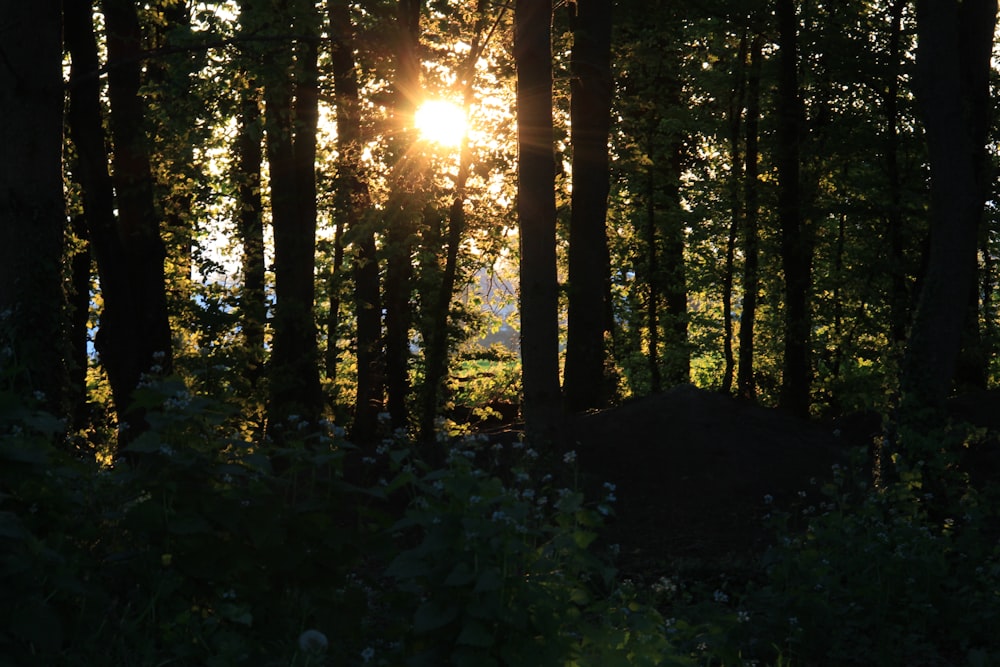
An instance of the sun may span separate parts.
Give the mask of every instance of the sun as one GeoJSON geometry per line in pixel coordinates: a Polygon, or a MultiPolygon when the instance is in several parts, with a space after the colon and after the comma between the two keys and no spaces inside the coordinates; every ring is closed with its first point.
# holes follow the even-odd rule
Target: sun
{"type": "Polygon", "coordinates": [[[428,100],[421,104],[415,112],[414,117],[415,126],[424,140],[449,148],[457,148],[461,143],[467,131],[467,120],[463,109],[456,104],[443,100],[428,100]]]}

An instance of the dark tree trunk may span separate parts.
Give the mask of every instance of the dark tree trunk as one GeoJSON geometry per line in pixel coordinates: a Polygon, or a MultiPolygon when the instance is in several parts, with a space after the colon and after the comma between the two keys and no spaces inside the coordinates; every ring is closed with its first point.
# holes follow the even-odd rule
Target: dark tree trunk
{"type": "Polygon", "coordinates": [[[530,441],[540,444],[558,444],[560,440],[561,406],[558,358],[558,292],[555,233],[555,168],[553,150],[551,23],[552,9],[551,0],[515,0],[514,56],[517,73],[518,167],[518,217],[520,233],[520,288],[521,344],[525,430],[530,441]]]}
{"type": "MultiPolygon", "coordinates": [[[[410,346],[412,275],[412,247],[415,228],[412,211],[404,203],[391,213],[386,232],[387,262],[385,279],[386,375],[387,406],[393,428],[406,428],[408,421],[408,399],[410,391],[410,346]]],[[[419,45],[421,4],[419,0],[399,0],[397,19],[397,67],[393,105],[397,122],[396,129],[399,140],[400,160],[406,160],[405,152],[412,134],[412,117],[420,97],[420,68],[419,45]]],[[[396,192],[404,198],[408,193],[396,192]]]]}
{"type": "Polygon", "coordinates": [[[265,122],[271,193],[272,223],[274,235],[275,294],[276,298],[270,372],[269,420],[276,424],[294,413],[312,422],[323,408],[318,371],[318,348],[313,310],[314,294],[316,203],[315,163],[318,89],[317,46],[316,33],[319,20],[313,9],[303,9],[291,18],[300,38],[294,49],[294,63],[290,52],[273,54],[276,61],[285,63],[284,71],[271,74],[264,80],[265,122]]]}
{"type": "Polygon", "coordinates": [[[890,9],[889,57],[888,88],[885,101],[886,129],[886,164],[888,185],[889,207],[887,214],[887,233],[889,245],[890,299],[890,339],[896,346],[901,346],[906,338],[910,317],[910,299],[907,288],[905,265],[903,230],[903,211],[902,182],[899,166],[899,118],[900,70],[902,62],[902,14],[909,0],[895,0],[890,9]]]}
{"type": "Polygon", "coordinates": [[[740,39],[734,71],[735,80],[729,103],[728,116],[730,158],[731,167],[729,179],[731,207],[730,227],[726,248],[726,259],[723,278],[724,368],[720,390],[726,394],[731,394],[735,363],[733,344],[733,296],[735,253],[744,212],[744,205],[741,197],[743,164],[741,158],[742,122],[746,93],[745,68],[748,50],[748,35],[745,29],[740,39]]]}
{"type": "Polygon", "coordinates": [[[328,7],[332,36],[331,56],[336,100],[338,129],[337,146],[339,155],[338,170],[339,179],[336,204],[342,225],[358,247],[353,261],[354,297],[357,333],[357,398],[350,434],[351,439],[358,443],[370,443],[376,439],[377,417],[382,408],[381,300],[375,237],[371,225],[362,225],[362,214],[370,208],[369,192],[361,174],[362,140],[359,89],[353,51],[353,31],[348,6],[339,0],[329,0],[328,7]]]}
{"type": "MultiPolygon", "coordinates": [[[[127,441],[146,428],[143,411],[131,409],[133,393],[143,374],[152,371],[168,373],[172,370],[171,332],[167,312],[164,269],[165,249],[160,234],[160,222],[154,205],[153,182],[144,125],[144,105],[141,97],[142,37],[135,4],[129,0],[103,0],[108,56],[108,95],[111,105],[111,133],[114,146],[113,179],[118,211],[118,227],[116,231],[105,230],[118,241],[102,238],[99,248],[94,234],[104,305],[96,345],[108,375],[119,420],[125,428],[123,435],[127,441]]],[[[82,129],[92,142],[99,136],[95,127],[82,129]]],[[[100,116],[88,111],[89,123],[100,116]]]]}
{"type": "Polygon", "coordinates": [[[758,281],[759,254],[758,229],[759,210],[758,205],[758,143],[760,108],[760,86],[763,38],[755,33],[750,46],[750,63],[747,87],[745,171],[745,210],[743,234],[744,265],[742,291],[743,299],[739,333],[739,360],[737,378],[737,390],[740,397],[749,400],[756,400],[756,385],[754,373],[754,327],[759,286],[758,281]]]}
{"type": "Polygon", "coordinates": [[[605,354],[606,311],[609,300],[607,277],[610,273],[606,224],[609,171],[608,141],[613,85],[611,77],[611,44],[612,4],[610,0],[580,0],[576,5],[571,63],[571,101],[572,191],[568,262],[569,266],[567,340],[563,391],[568,409],[573,412],[605,406],[608,398],[604,366],[605,354]]]}
{"type": "MultiPolygon", "coordinates": [[[[660,294],[660,262],[659,239],[656,210],[656,181],[654,165],[649,164],[646,170],[646,201],[644,226],[646,249],[646,321],[648,333],[646,361],[650,376],[650,393],[659,393],[662,389],[662,378],[659,348],[660,342],[659,318],[660,294]]],[[[650,131],[648,154],[653,154],[653,130],[650,131]]]]}
{"type": "Polygon", "coordinates": [[[779,180],[778,211],[781,230],[781,252],[785,287],[784,357],[780,401],[783,408],[800,417],[808,416],[810,401],[811,369],[809,296],[812,252],[808,231],[802,209],[802,193],[800,179],[800,133],[803,111],[798,82],[798,22],[794,0],[775,0],[779,39],[777,135],[776,160],[779,180]]]}
{"type": "Polygon", "coordinates": [[[61,13],[58,0],[46,0],[37,3],[7,2],[0,11],[3,40],[0,65],[0,141],[3,152],[0,162],[0,368],[13,373],[14,386],[19,390],[42,392],[42,406],[63,415],[66,411],[64,396],[68,379],[65,360],[69,353],[65,318],[66,304],[61,275],[65,223],[61,159],[62,137],[61,13]]]}
{"type": "Polygon", "coordinates": [[[684,149],[681,141],[673,141],[666,159],[666,168],[663,172],[667,212],[661,219],[663,238],[662,263],[662,285],[666,308],[663,318],[666,353],[664,359],[664,378],[669,386],[690,382],[690,347],[688,339],[688,319],[685,250],[685,224],[680,192],[684,149]]]}
{"type": "Polygon", "coordinates": [[[931,243],[927,271],[904,358],[901,379],[904,415],[911,415],[926,407],[939,407],[951,390],[971,291],[975,288],[976,254],[987,183],[985,143],[989,124],[989,73],[997,6],[996,0],[918,0],[917,5],[918,42],[916,92],[923,112],[931,171],[931,243]]]}
{"type": "Polygon", "coordinates": [[[263,133],[260,96],[252,75],[246,72],[247,81],[240,92],[240,126],[235,145],[238,218],[239,237],[242,244],[242,286],[240,300],[241,323],[247,360],[247,378],[255,388],[262,376],[265,357],[265,329],[267,313],[266,296],[266,273],[263,226],[263,205],[261,191],[261,170],[263,159],[262,141],[263,133]]]}

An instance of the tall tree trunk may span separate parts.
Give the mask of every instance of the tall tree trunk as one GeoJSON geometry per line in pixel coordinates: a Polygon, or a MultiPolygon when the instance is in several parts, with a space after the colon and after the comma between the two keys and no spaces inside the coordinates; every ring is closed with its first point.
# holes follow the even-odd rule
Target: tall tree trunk
{"type": "Polygon", "coordinates": [[[143,410],[131,410],[132,397],[142,375],[153,370],[168,374],[172,368],[172,347],[166,300],[164,267],[165,249],[160,233],[160,222],[154,205],[153,182],[144,125],[144,103],[140,96],[142,57],[142,36],[135,4],[130,0],[103,0],[108,56],[108,95],[111,105],[111,133],[114,147],[113,180],[117,200],[119,244],[113,241],[100,244],[112,252],[97,252],[104,305],[96,345],[108,375],[124,438],[128,440],[146,428],[143,410]]]}
{"type": "Polygon", "coordinates": [[[575,6],[571,63],[571,97],[570,112],[572,159],[572,190],[568,261],[569,267],[567,341],[563,391],[568,409],[574,412],[605,406],[608,396],[604,367],[605,355],[606,308],[610,297],[607,280],[610,274],[606,225],[608,192],[610,184],[608,142],[613,86],[611,75],[612,0],[579,0],[575,6]]]}
{"type": "Polygon", "coordinates": [[[794,0],[776,0],[779,41],[778,112],[776,160],[779,180],[778,211],[781,229],[781,252],[785,287],[784,357],[780,401],[783,408],[798,416],[805,417],[809,414],[811,375],[809,296],[811,267],[811,251],[809,235],[802,209],[802,193],[800,179],[800,134],[803,112],[798,82],[798,21],[794,0]]]}
{"type": "Polygon", "coordinates": [[[885,148],[889,203],[887,215],[887,234],[889,243],[890,303],[890,339],[896,346],[901,346],[906,338],[910,317],[910,302],[906,280],[903,229],[903,208],[902,183],[899,166],[899,122],[900,70],[902,63],[902,14],[909,0],[895,0],[890,8],[889,57],[888,87],[885,100],[886,129],[885,148]]]}
{"type": "Polygon", "coordinates": [[[904,415],[913,415],[923,408],[940,406],[951,390],[971,290],[975,287],[976,254],[987,184],[985,150],[990,111],[989,80],[991,53],[997,10],[997,0],[917,0],[918,45],[916,91],[924,117],[931,172],[931,245],[927,271],[903,363],[901,382],[904,415]]]}
{"type": "Polygon", "coordinates": [[[744,264],[742,288],[743,299],[739,333],[739,358],[737,378],[737,390],[740,397],[749,400],[756,400],[756,386],[754,370],[754,328],[759,287],[758,280],[759,255],[758,226],[759,213],[758,202],[759,185],[758,180],[758,143],[760,108],[760,86],[763,40],[761,34],[755,34],[750,45],[750,63],[747,87],[746,134],[744,200],[745,204],[743,239],[744,264]]]}
{"type": "Polygon", "coordinates": [[[680,192],[684,149],[681,141],[673,140],[663,168],[666,215],[660,217],[663,232],[662,269],[662,285],[666,308],[663,316],[666,351],[664,362],[664,377],[669,386],[690,382],[690,347],[688,337],[688,298],[686,286],[685,237],[685,224],[680,192]]]}
{"type": "MultiPolygon", "coordinates": [[[[646,202],[644,224],[646,251],[646,321],[648,333],[646,357],[646,361],[650,377],[650,393],[659,393],[662,389],[662,377],[659,347],[660,343],[659,315],[660,297],[660,264],[659,239],[656,209],[656,179],[654,166],[651,161],[646,168],[646,202]]],[[[654,148],[654,130],[650,129],[647,154],[652,156],[654,148]]]]}
{"type": "MultiPolygon", "coordinates": [[[[393,428],[405,428],[408,423],[408,409],[410,358],[412,248],[415,227],[413,213],[407,205],[408,192],[396,191],[398,206],[392,212],[386,232],[387,262],[385,279],[386,375],[387,406],[393,428]]],[[[399,0],[397,19],[397,69],[394,82],[395,92],[393,103],[397,124],[395,128],[399,139],[399,160],[407,160],[405,153],[413,132],[412,123],[413,114],[420,99],[420,63],[419,48],[421,2],[417,0],[399,0]]],[[[398,187],[407,190],[407,184],[402,182],[398,187]]]]}
{"type": "Polygon", "coordinates": [[[0,10],[0,25],[4,31],[0,78],[0,144],[4,151],[0,169],[0,365],[6,371],[12,371],[16,389],[44,393],[43,406],[63,415],[67,410],[63,398],[68,378],[65,361],[69,351],[66,336],[66,302],[61,279],[65,222],[61,159],[62,137],[61,13],[58,0],[46,0],[38,3],[8,2],[0,10]]]}
{"type": "Polygon", "coordinates": [[[520,235],[520,293],[523,412],[528,440],[541,444],[556,444],[560,442],[561,406],[558,358],[558,292],[555,233],[555,168],[553,150],[551,23],[552,16],[552,0],[515,0],[514,56],[517,75],[518,162],[518,216],[520,235]]]}
{"type": "Polygon", "coordinates": [[[735,79],[729,102],[728,117],[730,160],[731,165],[729,179],[731,207],[730,229],[726,247],[726,258],[723,278],[724,368],[723,377],[720,389],[724,394],[731,394],[735,363],[733,345],[733,296],[735,253],[743,216],[742,185],[742,174],[744,166],[741,159],[742,119],[746,93],[745,68],[748,50],[748,35],[745,29],[740,38],[734,71],[735,79]]]}
{"type": "Polygon", "coordinates": [[[329,0],[328,7],[332,38],[331,56],[337,109],[338,188],[336,204],[341,223],[357,248],[353,261],[354,299],[357,333],[356,351],[357,359],[357,399],[349,436],[357,443],[370,443],[376,439],[377,417],[382,405],[381,302],[375,235],[371,225],[364,225],[362,214],[370,208],[369,192],[361,173],[362,139],[359,90],[354,53],[353,29],[348,6],[339,0],[329,0]]]}
{"type": "Polygon", "coordinates": [[[276,424],[294,413],[312,422],[323,408],[318,369],[318,348],[313,310],[314,290],[316,206],[315,165],[318,92],[317,43],[318,18],[310,3],[295,6],[291,20],[300,38],[294,49],[294,63],[291,51],[273,54],[278,63],[284,63],[284,69],[267,77],[264,82],[265,122],[270,180],[274,252],[276,305],[271,355],[269,420],[276,424]]]}
{"type": "Polygon", "coordinates": [[[247,359],[247,378],[255,388],[262,376],[265,357],[265,328],[267,312],[266,297],[266,271],[263,226],[263,206],[261,190],[261,170],[263,159],[263,134],[260,93],[252,74],[245,72],[246,81],[240,92],[240,125],[235,144],[236,162],[234,179],[237,183],[238,231],[242,246],[242,282],[240,300],[241,325],[247,359]]]}

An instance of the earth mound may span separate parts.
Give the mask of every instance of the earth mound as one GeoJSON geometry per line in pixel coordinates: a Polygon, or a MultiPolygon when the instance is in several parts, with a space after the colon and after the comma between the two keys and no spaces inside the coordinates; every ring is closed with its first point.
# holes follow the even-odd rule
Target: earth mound
{"type": "Polygon", "coordinates": [[[779,410],[761,407],[716,393],[685,385],[611,409],[576,417],[570,427],[570,447],[575,447],[589,498],[601,498],[605,481],[616,485],[615,517],[605,532],[609,542],[620,544],[623,569],[643,569],[665,559],[688,558],[718,562],[749,557],[761,550],[768,536],[761,519],[769,509],[765,497],[786,506],[802,492],[815,497],[818,481],[830,478],[832,464],[847,462],[846,440],[831,427],[795,418],[779,410]]]}

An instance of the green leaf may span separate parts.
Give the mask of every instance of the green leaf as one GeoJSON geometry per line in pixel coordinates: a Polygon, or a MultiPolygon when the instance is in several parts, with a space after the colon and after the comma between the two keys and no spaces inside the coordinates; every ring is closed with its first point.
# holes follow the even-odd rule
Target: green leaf
{"type": "Polygon", "coordinates": [[[444,585],[449,586],[464,586],[472,582],[476,577],[475,573],[469,565],[465,562],[459,562],[445,579],[444,585]]]}
{"type": "Polygon", "coordinates": [[[414,632],[418,634],[426,633],[443,627],[457,618],[460,610],[456,604],[430,600],[419,606],[414,616],[414,632]]]}
{"type": "Polygon", "coordinates": [[[15,514],[11,512],[0,512],[0,537],[22,540],[26,538],[29,534],[15,514]]]}
{"type": "Polygon", "coordinates": [[[503,578],[496,570],[488,569],[482,572],[478,578],[473,593],[480,593],[498,590],[503,586],[503,578]]]}
{"type": "Polygon", "coordinates": [[[492,646],[494,642],[494,637],[486,625],[479,621],[474,619],[467,618],[464,623],[462,631],[457,639],[457,643],[466,645],[486,648],[492,646]]]}

